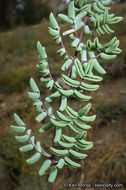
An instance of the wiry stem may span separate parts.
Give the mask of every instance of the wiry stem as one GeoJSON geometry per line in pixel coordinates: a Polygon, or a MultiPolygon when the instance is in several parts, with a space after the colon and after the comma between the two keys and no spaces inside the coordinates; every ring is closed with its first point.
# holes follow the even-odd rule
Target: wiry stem
{"type": "Polygon", "coordinates": [[[26,133],[28,137],[30,142],[33,146],[36,151],[37,152],[43,157],[47,159],[48,159],[48,157],[44,155],[39,151],[38,151],[36,147],[33,143],[30,136],[28,134],[26,130],[26,133]]]}
{"type": "Polygon", "coordinates": [[[55,190],[55,183],[56,182],[52,183],[52,187],[51,190],[55,190]]]}
{"type": "Polygon", "coordinates": [[[62,37],[61,40],[61,44],[62,48],[64,48],[67,56],[71,59],[72,59],[72,55],[71,57],[70,55],[67,51],[62,40],[62,37]]]}

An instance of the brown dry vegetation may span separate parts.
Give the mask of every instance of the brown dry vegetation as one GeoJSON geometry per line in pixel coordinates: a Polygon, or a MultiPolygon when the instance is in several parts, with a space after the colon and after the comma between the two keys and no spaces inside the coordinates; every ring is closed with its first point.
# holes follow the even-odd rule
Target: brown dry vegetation
{"type": "MultiPolygon", "coordinates": [[[[34,120],[36,113],[35,109],[31,106],[31,101],[27,99],[27,93],[29,90],[29,80],[31,76],[38,82],[39,87],[41,87],[42,96],[46,96],[49,92],[39,84],[39,75],[36,70],[37,56],[36,43],[39,39],[46,48],[49,55],[50,68],[53,74],[54,78],[60,77],[59,69],[61,65],[61,62],[54,51],[58,49],[57,45],[52,45],[52,38],[47,35],[47,29],[48,23],[41,23],[38,25],[22,28],[0,34],[0,67],[1,71],[0,78],[0,87],[1,91],[0,98],[0,148],[0,182],[1,190],[45,190],[50,189],[50,185],[47,185],[47,178],[48,174],[47,172],[43,178],[39,177],[37,172],[41,163],[29,167],[24,161],[32,154],[22,154],[18,152],[19,144],[15,142],[14,137],[8,126],[13,123],[13,113],[15,112],[19,114],[27,124],[28,128],[30,127],[35,132],[37,137],[46,149],[51,142],[52,136],[51,132],[41,136],[37,132],[41,125],[36,124],[34,120]]],[[[97,114],[97,120],[92,124],[92,128],[88,134],[88,139],[94,142],[94,148],[87,152],[89,156],[85,161],[81,161],[82,165],[82,169],[69,169],[65,168],[64,171],[60,171],[56,183],[56,189],[59,190],[67,189],[63,186],[65,182],[72,183],[86,183],[90,184],[101,183],[113,183],[123,184],[123,188],[115,188],[118,189],[126,189],[126,120],[126,69],[126,40],[125,36],[126,30],[126,3],[113,5],[113,11],[118,15],[124,16],[124,21],[117,26],[112,27],[117,31],[116,34],[120,40],[121,47],[123,52],[116,61],[108,63],[103,63],[104,68],[108,71],[100,88],[97,92],[92,92],[93,99],[92,103],[93,107],[91,112],[97,114]]],[[[79,104],[73,98],[70,102],[76,110],[79,104]]],[[[106,35],[103,41],[108,41],[108,36],[106,35]]],[[[66,47],[69,48],[67,40],[65,40],[66,47]]],[[[93,187],[87,189],[97,189],[93,187]]],[[[72,190],[77,188],[68,188],[72,190]]],[[[103,190],[106,188],[100,188],[103,190]]]]}

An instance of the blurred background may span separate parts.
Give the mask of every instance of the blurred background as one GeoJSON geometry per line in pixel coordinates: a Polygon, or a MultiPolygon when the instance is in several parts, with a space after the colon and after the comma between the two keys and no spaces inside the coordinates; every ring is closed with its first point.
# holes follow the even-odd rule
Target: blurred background
{"type": "MultiPolygon", "coordinates": [[[[50,186],[47,182],[48,173],[46,173],[44,177],[38,177],[38,170],[41,165],[41,163],[32,166],[28,166],[25,161],[32,154],[28,153],[23,154],[18,151],[20,145],[15,141],[13,133],[9,129],[9,124],[14,124],[13,117],[13,113],[16,112],[26,123],[29,129],[31,128],[46,150],[52,139],[51,131],[50,133],[42,135],[38,134],[38,130],[42,124],[36,124],[34,120],[36,113],[35,109],[32,106],[32,102],[27,97],[27,92],[30,91],[29,84],[30,77],[34,78],[41,89],[42,95],[44,97],[48,95],[49,93],[39,81],[40,75],[36,70],[37,58],[36,43],[39,39],[46,48],[50,62],[50,68],[55,79],[60,77],[60,73],[59,70],[63,61],[57,56],[55,52],[59,47],[54,44],[52,38],[48,35],[47,28],[49,26],[48,19],[48,14],[52,11],[56,14],[60,11],[66,11],[66,6],[65,1],[53,0],[0,0],[0,86],[0,190],[49,190],[50,186]]],[[[111,27],[115,30],[115,34],[111,35],[106,35],[102,39],[102,43],[105,43],[115,35],[120,39],[120,46],[123,51],[116,60],[108,62],[101,62],[107,72],[99,90],[91,94],[93,97],[91,114],[96,113],[97,117],[96,121],[92,124],[92,128],[88,133],[87,139],[94,142],[94,148],[87,152],[89,156],[86,160],[81,161],[82,169],[71,169],[65,168],[64,171],[60,171],[56,182],[56,190],[64,190],[64,182],[73,183],[86,183],[90,184],[99,183],[112,183],[123,184],[123,188],[116,188],[119,189],[126,189],[126,0],[120,1],[113,1],[111,12],[124,17],[124,20],[118,24],[111,27]]],[[[74,109],[78,110],[78,102],[71,98],[71,103],[74,109]]],[[[65,46],[69,49],[69,43],[67,39],[64,39],[65,46]]],[[[61,30],[68,26],[61,23],[61,30]]]]}

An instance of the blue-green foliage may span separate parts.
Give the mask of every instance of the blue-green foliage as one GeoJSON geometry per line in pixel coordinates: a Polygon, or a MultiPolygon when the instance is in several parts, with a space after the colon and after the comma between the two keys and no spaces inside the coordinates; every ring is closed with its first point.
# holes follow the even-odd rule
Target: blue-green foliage
{"type": "Polygon", "coordinates": [[[39,141],[35,142],[35,137],[31,135],[31,130],[27,130],[23,121],[15,114],[14,117],[17,126],[11,126],[11,130],[22,135],[15,137],[18,142],[27,143],[27,144],[21,147],[19,151],[26,152],[35,149],[36,153],[30,158],[26,160],[28,164],[35,164],[42,156],[46,159],[40,168],[39,175],[43,176],[50,167],[50,173],[48,181],[52,183],[55,181],[57,175],[58,169],[61,169],[65,166],[76,168],[82,166],[71,159],[71,157],[78,159],[85,159],[88,155],[79,151],[90,150],[93,146],[93,143],[85,140],[88,131],[91,127],[88,123],[93,122],[97,116],[95,115],[88,116],[91,108],[91,103],[86,103],[80,110],[76,111],[71,107],[69,100],[71,96],[84,102],[91,100],[92,96],[85,95],[85,91],[89,92],[97,90],[99,87],[98,82],[102,81],[102,77],[106,72],[99,63],[98,59],[111,60],[115,58],[122,51],[118,48],[119,44],[119,40],[114,36],[107,44],[101,44],[97,36],[93,41],[89,40],[83,43],[83,34],[90,35],[98,34],[102,36],[106,33],[111,34],[115,32],[108,25],[114,24],[122,20],[122,17],[115,17],[114,14],[109,14],[109,7],[106,7],[112,0],[99,0],[101,1],[93,0],[76,0],[70,2],[68,6],[68,15],[59,14],[58,17],[65,22],[69,23],[70,26],[68,30],[61,33],[60,28],[52,12],[50,15],[50,26],[48,29],[49,34],[53,37],[55,42],[61,46],[57,51],[58,56],[64,56],[64,63],[61,67],[62,74],[61,75],[62,84],[54,80],[50,72],[46,51],[39,41],[37,44],[38,55],[38,62],[37,69],[41,74],[40,81],[45,84],[46,89],[56,91],[44,99],[46,102],[51,103],[55,100],[59,101],[60,103],[58,110],[55,110],[56,114],[55,115],[51,107],[47,109],[41,97],[40,90],[35,82],[31,77],[30,84],[32,92],[28,92],[28,96],[32,101],[38,113],[35,120],[40,123],[46,118],[48,118],[48,123],[39,130],[41,134],[53,127],[55,133],[52,145],[49,149],[49,153],[45,152],[41,146],[39,141]],[[63,39],[64,36],[68,36],[70,40],[71,46],[75,51],[74,55],[70,55],[64,46],[63,39]],[[65,136],[64,130],[67,126],[74,136],[65,136]],[[89,28],[87,21],[92,23],[89,28]]]}

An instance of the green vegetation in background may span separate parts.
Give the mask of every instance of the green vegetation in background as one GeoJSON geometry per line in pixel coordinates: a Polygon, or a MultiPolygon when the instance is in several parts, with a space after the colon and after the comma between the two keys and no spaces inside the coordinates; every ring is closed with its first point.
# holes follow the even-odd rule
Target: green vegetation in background
{"type": "Polygon", "coordinates": [[[44,18],[48,18],[49,12],[50,12],[50,8],[48,7],[46,2],[42,3],[42,1],[40,0],[12,0],[1,0],[0,3],[0,31],[8,29],[13,28],[16,26],[23,25],[23,24],[27,25],[34,24],[39,22],[44,18]]]}

